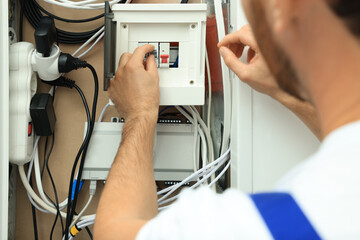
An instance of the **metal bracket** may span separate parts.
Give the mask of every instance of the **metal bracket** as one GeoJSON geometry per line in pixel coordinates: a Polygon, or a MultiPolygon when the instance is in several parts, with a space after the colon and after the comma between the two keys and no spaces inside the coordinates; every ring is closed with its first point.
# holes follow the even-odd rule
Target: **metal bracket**
{"type": "Polygon", "coordinates": [[[116,43],[115,45],[116,39],[116,22],[113,21],[114,17],[114,14],[111,9],[110,5],[108,1],[106,1],[105,4],[105,28],[104,51],[104,91],[107,91],[110,81],[115,75],[115,69],[116,43]]]}

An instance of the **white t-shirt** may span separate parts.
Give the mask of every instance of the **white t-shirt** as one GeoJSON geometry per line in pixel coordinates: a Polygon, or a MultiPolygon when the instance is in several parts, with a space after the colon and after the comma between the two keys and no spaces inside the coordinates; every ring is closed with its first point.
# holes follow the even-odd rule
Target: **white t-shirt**
{"type": "MultiPolygon", "coordinates": [[[[276,192],[285,192],[290,193],[318,234],[323,239],[334,239],[345,240],[360,239],[360,121],[340,128],[332,133],[325,139],[320,148],[315,154],[291,171],[280,181],[275,189],[276,192]]],[[[206,187],[195,191],[185,190],[177,202],[170,208],[161,212],[141,229],[136,240],[152,239],[150,240],[175,239],[183,240],[190,239],[273,239],[272,235],[252,200],[248,194],[235,190],[228,190],[220,195],[214,193],[206,187]]]]}

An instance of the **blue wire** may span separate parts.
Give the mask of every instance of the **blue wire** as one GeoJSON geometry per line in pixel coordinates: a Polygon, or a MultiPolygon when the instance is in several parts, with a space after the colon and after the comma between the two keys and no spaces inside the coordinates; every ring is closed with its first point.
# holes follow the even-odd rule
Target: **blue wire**
{"type": "Polygon", "coordinates": [[[178,55],[175,62],[172,66],[173,68],[177,68],[178,67],[179,57],[178,55]]]}
{"type": "MultiPolygon", "coordinates": [[[[73,182],[72,192],[71,196],[71,200],[74,200],[75,190],[77,182],[77,180],[76,178],[73,182]]],[[[80,181],[79,189],[79,193],[81,189],[83,184],[83,181],[80,181]]]]}
{"type": "Polygon", "coordinates": [[[168,109],[175,107],[173,106],[168,106],[164,108],[159,112],[159,116],[168,109]]]}
{"type": "MultiPolygon", "coordinates": [[[[159,112],[159,116],[164,112],[169,109],[174,107],[176,106],[168,106],[164,108],[160,111],[159,112]]],[[[190,113],[182,106],[180,106],[186,113],[190,115],[190,113]]]]}

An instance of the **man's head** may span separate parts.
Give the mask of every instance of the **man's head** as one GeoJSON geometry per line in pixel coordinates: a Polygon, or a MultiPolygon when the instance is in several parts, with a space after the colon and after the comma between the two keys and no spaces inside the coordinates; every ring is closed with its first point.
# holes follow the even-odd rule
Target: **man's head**
{"type": "MultiPolygon", "coordinates": [[[[305,0],[301,1],[291,0],[242,0],[245,12],[252,27],[260,48],[272,72],[276,78],[281,88],[287,92],[301,99],[311,100],[308,92],[297,71],[296,67],[288,53],[277,39],[273,30],[278,23],[276,20],[280,14],[283,18],[295,23],[297,20],[296,15],[299,8],[311,8],[311,1],[322,1],[326,2],[328,6],[345,24],[348,29],[355,35],[360,37],[360,0],[305,0]]],[[[323,26],[326,28],[331,28],[331,26],[323,26]]]]}

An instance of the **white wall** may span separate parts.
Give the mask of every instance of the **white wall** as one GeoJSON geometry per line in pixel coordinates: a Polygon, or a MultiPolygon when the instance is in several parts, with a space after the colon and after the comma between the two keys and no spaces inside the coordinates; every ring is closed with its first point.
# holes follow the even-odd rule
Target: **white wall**
{"type": "Polygon", "coordinates": [[[9,74],[8,59],[8,47],[9,49],[8,40],[8,0],[2,0],[0,3],[0,60],[1,63],[0,66],[0,239],[5,240],[7,239],[7,235],[8,207],[8,176],[9,144],[8,146],[9,138],[8,132],[9,126],[9,108],[9,89],[8,78],[9,74]]]}
{"type": "MultiPolygon", "coordinates": [[[[254,192],[271,190],[279,179],[288,171],[300,162],[316,151],[319,145],[318,141],[315,137],[301,121],[292,113],[280,104],[269,97],[258,93],[249,88],[246,84],[241,83],[234,75],[232,84],[233,94],[233,107],[232,130],[231,142],[232,154],[232,161],[231,178],[233,187],[249,192],[254,192]]],[[[240,0],[231,0],[231,22],[235,30],[247,23],[241,8],[240,0]]]]}

